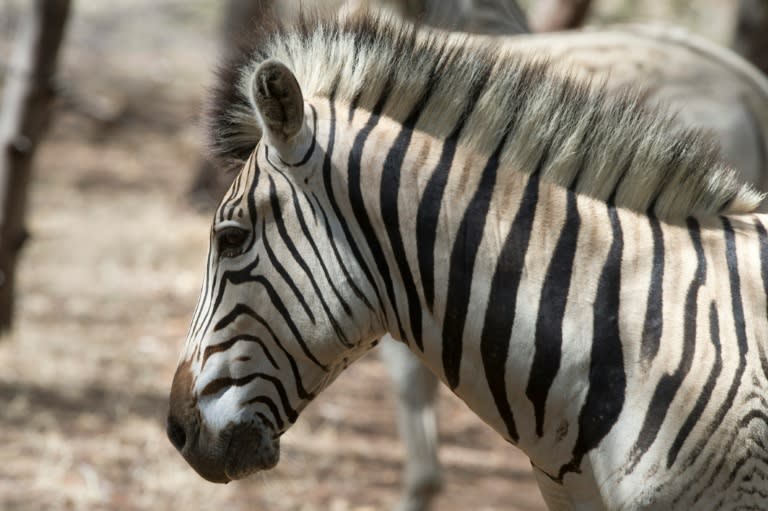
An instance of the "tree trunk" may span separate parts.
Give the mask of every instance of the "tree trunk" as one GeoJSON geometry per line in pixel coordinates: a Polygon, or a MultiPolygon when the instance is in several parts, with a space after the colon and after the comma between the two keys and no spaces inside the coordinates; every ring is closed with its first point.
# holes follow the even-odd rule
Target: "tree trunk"
{"type": "Polygon", "coordinates": [[[768,74],[768,3],[764,0],[740,0],[735,36],[734,46],[736,51],[764,72],[768,74]]]}
{"type": "Polygon", "coordinates": [[[549,32],[565,30],[577,28],[582,25],[589,11],[591,0],[538,0],[532,7],[529,19],[531,28],[536,32],[549,32]]]}
{"type": "Polygon", "coordinates": [[[53,82],[59,48],[61,43],[69,11],[70,0],[35,0],[29,3],[29,11],[21,20],[22,25],[15,42],[6,78],[0,113],[0,231],[0,332],[9,330],[12,324],[15,272],[17,257],[27,235],[24,217],[32,160],[38,144],[48,124],[52,104],[55,94],[53,82]]]}

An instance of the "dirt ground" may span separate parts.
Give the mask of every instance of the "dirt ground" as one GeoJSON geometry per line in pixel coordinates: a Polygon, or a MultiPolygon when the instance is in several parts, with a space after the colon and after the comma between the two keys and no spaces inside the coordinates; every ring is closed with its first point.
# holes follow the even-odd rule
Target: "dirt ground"
{"type": "MultiPolygon", "coordinates": [[[[386,376],[375,354],[357,363],[311,406],[284,439],[281,466],[267,475],[224,486],[209,484],[197,476],[173,449],[164,434],[167,391],[200,284],[207,242],[208,214],[191,209],[184,198],[199,158],[198,111],[216,49],[216,14],[221,2],[198,0],[80,0],[77,4],[61,66],[63,97],[55,111],[55,121],[37,160],[29,217],[32,238],[24,252],[19,275],[18,316],[14,333],[0,342],[0,510],[238,510],[354,511],[390,509],[397,498],[403,449],[396,436],[392,397],[386,376]]],[[[436,504],[436,510],[539,510],[544,508],[526,459],[496,436],[455,398],[447,395],[440,401],[441,457],[445,465],[446,490],[436,504]]],[[[16,2],[0,3],[0,63],[7,62],[8,38],[16,2]]],[[[721,15],[711,33],[721,40],[727,32],[721,15]]],[[[709,0],[716,12],[726,12],[730,2],[709,0]]],[[[608,20],[622,16],[619,8],[602,14],[608,20]]]]}

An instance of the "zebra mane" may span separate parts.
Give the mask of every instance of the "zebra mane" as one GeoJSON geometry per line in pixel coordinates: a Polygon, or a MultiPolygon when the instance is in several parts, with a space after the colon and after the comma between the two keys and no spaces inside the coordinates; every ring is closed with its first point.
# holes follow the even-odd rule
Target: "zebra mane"
{"type": "Polygon", "coordinates": [[[277,58],[294,71],[306,99],[324,97],[384,115],[403,123],[416,106],[422,107],[415,129],[439,138],[457,137],[460,145],[488,156],[503,142],[502,166],[529,172],[539,169],[543,178],[582,193],[636,211],[652,210],[662,218],[722,212],[746,212],[755,210],[763,196],[739,179],[735,171],[722,164],[717,143],[700,132],[678,128],[669,113],[644,108],[640,93],[629,90],[615,92],[573,79],[543,60],[505,50],[488,39],[415,27],[391,16],[363,14],[328,21],[301,19],[294,27],[277,27],[264,35],[257,50],[246,51],[219,70],[219,78],[208,109],[209,143],[214,157],[236,163],[246,159],[260,138],[259,126],[248,98],[254,69],[266,58],[277,58]]]}

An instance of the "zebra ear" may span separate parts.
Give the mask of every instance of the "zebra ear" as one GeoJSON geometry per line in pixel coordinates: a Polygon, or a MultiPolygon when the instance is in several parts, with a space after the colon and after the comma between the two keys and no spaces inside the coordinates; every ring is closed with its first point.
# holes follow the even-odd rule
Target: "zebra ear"
{"type": "Polygon", "coordinates": [[[285,65],[278,61],[269,59],[261,63],[254,73],[252,84],[252,103],[261,122],[265,138],[269,144],[279,148],[285,148],[301,130],[304,120],[304,105],[301,89],[294,75],[285,65]]]}

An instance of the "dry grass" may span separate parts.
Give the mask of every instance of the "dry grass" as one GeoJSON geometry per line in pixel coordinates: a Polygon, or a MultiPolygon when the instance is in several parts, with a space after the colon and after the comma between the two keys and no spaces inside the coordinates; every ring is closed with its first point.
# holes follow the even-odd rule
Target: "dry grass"
{"type": "MultiPolygon", "coordinates": [[[[310,408],[285,439],[282,465],[271,475],[222,487],[203,482],[177,455],[163,434],[167,390],[198,290],[208,230],[208,217],[189,210],[183,198],[196,164],[199,144],[196,115],[215,48],[214,2],[175,0],[123,0],[112,2],[79,0],[61,71],[71,99],[60,106],[50,136],[39,154],[29,216],[33,237],[25,251],[19,277],[18,322],[13,336],[0,341],[0,510],[133,510],[194,509],[333,511],[388,509],[396,500],[402,449],[395,436],[391,397],[385,374],[374,356],[359,362],[310,408]]],[[[452,397],[442,401],[443,458],[447,467],[447,491],[435,508],[442,510],[542,509],[525,460],[493,434],[452,397]]],[[[722,8],[730,2],[711,0],[707,3],[722,8]]]]}

